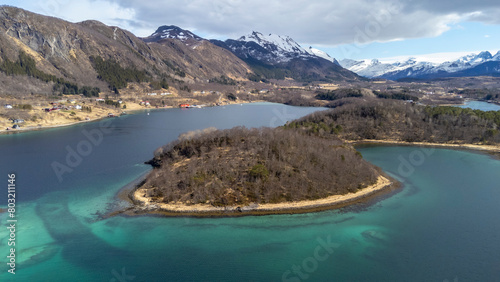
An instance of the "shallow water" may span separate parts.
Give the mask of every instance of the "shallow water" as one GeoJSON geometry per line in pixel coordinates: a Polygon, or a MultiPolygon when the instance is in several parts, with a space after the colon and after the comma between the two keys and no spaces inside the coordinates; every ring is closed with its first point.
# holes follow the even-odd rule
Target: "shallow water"
{"type": "MultiPolygon", "coordinates": [[[[76,148],[85,137],[81,132],[98,128],[96,123],[58,129],[0,137],[0,151],[4,157],[0,168],[3,176],[9,171],[17,172],[18,184],[18,267],[15,275],[7,274],[5,264],[0,273],[0,281],[331,281],[454,281],[496,281],[500,275],[500,228],[497,217],[500,211],[500,162],[487,155],[465,151],[411,147],[377,146],[359,148],[364,157],[404,183],[402,189],[369,202],[334,211],[296,215],[279,215],[236,218],[166,218],[147,216],[129,218],[120,216],[98,221],[97,214],[115,206],[114,194],[122,187],[150,169],[141,163],[150,158],[155,148],[173,139],[181,132],[218,124],[221,129],[243,124],[248,126],[275,125],[285,116],[293,119],[318,109],[291,107],[273,104],[259,104],[208,109],[153,111],[149,115],[143,114],[113,119],[114,131],[105,134],[102,142],[59,182],[51,166],[55,160],[65,164],[66,146],[76,148]]],[[[5,254],[7,230],[0,229],[0,245],[5,254]]],[[[4,226],[7,219],[5,212],[0,219],[4,226]]],[[[6,202],[4,193],[0,203],[6,202]]]]}

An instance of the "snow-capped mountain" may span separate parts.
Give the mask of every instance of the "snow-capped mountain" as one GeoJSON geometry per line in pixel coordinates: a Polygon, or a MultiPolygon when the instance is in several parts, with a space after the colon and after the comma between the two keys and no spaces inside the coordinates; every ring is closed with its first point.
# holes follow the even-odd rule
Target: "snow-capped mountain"
{"type": "Polygon", "coordinates": [[[188,30],[185,30],[179,27],[171,25],[172,26],[160,26],[154,33],[147,37],[142,39],[146,42],[157,42],[164,39],[177,39],[186,43],[204,40],[200,37],[188,30]]]}
{"type": "Polygon", "coordinates": [[[283,79],[285,77],[291,77],[295,79],[306,80],[323,80],[328,81],[338,79],[360,79],[355,74],[341,67],[336,60],[324,52],[314,48],[304,48],[289,36],[284,36],[272,34],[265,34],[255,31],[236,40],[230,39],[225,41],[215,40],[209,40],[216,45],[225,48],[250,65],[255,66],[259,68],[256,72],[262,77],[283,79]]]}
{"type": "Polygon", "coordinates": [[[275,64],[284,63],[296,58],[307,58],[316,57],[316,55],[312,54],[302,47],[289,36],[283,36],[272,34],[265,35],[255,31],[248,35],[242,36],[236,40],[226,40],[225,43],[229,49],[239,57],[251,58],[271,64],[275,64]]]}
{"type": "Polygon", "coordinates": [[[289,36],[284,36],[273,34],[264,34],[260,32],[253,31],[252,33],[241,37],[236,40],[229,39],[224,42],[218,41],[214,43],[230,50],[238,56],[245,58],[251,58],[271,64],[276,64],[285,63],[297,58],[306,59],[316,59],[320,58],[338,64],[336,60],[331,57],[325,52],[311,47],[307,49],[304,48],[289,36]]]}
{"type": "Polygon", "coordinates": [[[308,50],[306,50],[309,54],[314,55],[318,57],[322,58],[338,65],[339,65],[338,61],[334,58],[333,58],[327,53],[321,50],[314,48],[310,46],[308,50]]]}
{"type": "Polygon", "coordinates": [[[356,73],[361,76],[372,78],[380,76],[392,70],[396,67],[390,64],[386,64],[382,63],[376,59],[371,60],[367,60],[357,61],[348,59],[340,60],[340,65],[347,69],[352,71],[356,73]]]}
{"type": "Polygon", "coordinates": [[[240,37],[237,41],[246,42],[254,42],[256,43],[276,56],[281,57],[286,60],[287,57],[296,56],[309,56],[310,54],[296,42],[288,36],[283,36],[273,34],[265,35],[259,32],[254,31],[250,34],[245,36],[240,37]]]}
{"type": "Polygon", "coordinates": [[[394,80],[405,78],[432,78],[452,76],[483,75],[494,75],[496,71],[492,66],[494,63],[484,68],[481,67],[477,68],[476,67],[488,62],[498,62],[500,65],[500,50],[494,57],[489,51],[484,51],[477,54],[470,54],[459,58],[453,61],[448,61],[441,63],[423,61],[413,57],[408,58],[403,61],[399,61],[392,63],[382,63],[377,60],[367,60],[357,61],[346,59],[339,62],[342,66],[362,76],[373,78],[382,78],[394,80]],[[474,72],[469,74],[467,70],[475,68],[474,72]],[[478,70],[484,70],[484,73],[478,70]]]}

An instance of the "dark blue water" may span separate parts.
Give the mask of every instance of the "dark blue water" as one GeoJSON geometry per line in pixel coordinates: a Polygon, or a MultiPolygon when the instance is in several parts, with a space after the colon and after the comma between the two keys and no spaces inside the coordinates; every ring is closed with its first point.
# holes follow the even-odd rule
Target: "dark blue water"
{"type": "MultiPolygon", "coordinates": [[[[115,217],[99,221],[97,214],[116,202],[114,196],[120,188],[150,169],[143,162],[151,157],[154,149],[177,137],[180,132],[212,126],[227,128],[237,125],[257,126],[268,125],[274,126],[316,110],[271,104],[250,105],[188,110],[167,110],[112,119],[113,129],[107,133],[96,123],[51,130],[0,137],[0,151],[3,157],[0,169],[6,184],[6,171],[17,172],[19,200],[18,215],[18,268],[15,276],[7,273],[5,264],[0,265],[0,281],[415,281],[500,281],[500,225],[497,216],[500,212],[500,162],[484,154],[446,149],[424,150],[414,147],[366,147],[360,149],[364,157],[403,182],[403,189],[370,202],[339,210],[308,214],[214,219],[142,217],[115,217]],[[82,140],[91,140],[84,134],[96,129],[103,131],[103,139],[73,168],[65,159],[68,153],[66,146],[83,149],[82,140]],[[61,183],[52,167],[54,162],[69,166],[73,171],[63,173],[61,183]]],[[[0,249],[7,256],[7,231],[4,227],[0,231],[0,249]]],[[[7,219],[5,212],[0,219],[4,226],[7,219]]],[[[7,201],[2,193],[2,204],[7,201]]]]}

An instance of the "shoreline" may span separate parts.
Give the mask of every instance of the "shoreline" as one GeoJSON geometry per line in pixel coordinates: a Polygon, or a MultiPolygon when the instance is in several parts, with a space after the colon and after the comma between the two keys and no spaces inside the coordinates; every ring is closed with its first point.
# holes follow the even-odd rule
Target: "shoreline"
{"type": "Polygon", "coordinates": [[[461,149],[465,149],[479,151],[483,151],[495,153],[500,153],[500,145],[493,145],[471,144],[466,144],[443,143],[421,142],[407,142],[403,141],[393,140],[363,139],[365,140],[347,140],[346,142],[350,143],[354,145],[375,144],[399,145],[408,146],[422,146],[444,148],[461,149]]]}
{"type": "Polygon", "coordinates": [[[289,202],[273,204],[251,204],[244,206],[216,207],[208,205],[199,204],[193,205],[175,204],[157,203],[151,202],[149,198],[143,196],[143,190],[139,185],[128,194],[134,206],[128,209],[121,211],[116,211],[108,216],[120,215],[131,216],[152,215],[170,217],[228,217],[251,216],[282,214],[295,214],[316,212],[341,208],[350,205],[368,200],[386,193],[391,192],[400,187],[399,182],[385,175],[380,175],[376,184],[366,187],[355,193],[351,193],[343,195],[335,195],[320,199],[314,200],[306,200],[295,202],[289,202]]]}
{"type": "MultiPolygon", "coordinates": [[[[89,120],[75,121],[65,123],[49,125],[41,126],[36,126],[22,127],[19,129],[13,129],[9,130],[1,129],[0,131],[0,135],[12,134],[16,134],[26,132],[41,131],[41,130],[58,128],[62,127],[71,126],[83,123],[87,123],[99,121],[111,117],[105,116],[94,118],[89,120]]],[[[166,106],[159,108],[151,108],[135,109],[127,111],[127,115],[131,115],[147,111],[154,110],[175,109],[180,107],[170,106],[166,106]]],[[[221,106],[241,104],[248,104],[252,103],[263,102],[264,101],[242,101],[244,102],[232,103],[226,104],[221,106]]],[[[114,117],[120,117],[119,115],[114,117]]]]}
{"type": "Polygon", "coordinates": [[[93,119],[80,121],[79,121],[60,124],[49,125],[43,126],[38,126],[22,127],[18,129],[4,130],[6,129],[0,130],[0,134],[13,134],[27,132],[39,131],[49,129],[51,129],[63,127],[75,125],[83,123],[93,122],[101,120],[108,117],[101,117],[93,119]]]}

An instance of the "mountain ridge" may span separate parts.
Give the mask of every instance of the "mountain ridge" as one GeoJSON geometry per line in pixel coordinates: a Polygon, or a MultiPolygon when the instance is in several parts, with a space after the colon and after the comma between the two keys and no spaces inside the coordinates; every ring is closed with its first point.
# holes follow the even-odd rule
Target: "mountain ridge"
{"type": "Polygon", "coordinates": [[[237,39],[228,39],[224,41],[218,40],[209,40],[213,43],[230,51],[251,66],[256,74],[256,81],[265,78],[283,79],[289,77],[301,81],[325,81],[329,82],[341,80],[360,80],[359,76],[345,69],[334,59],[324,52],[317,49],[311,48],[306,49],[296,42],[291,37],[271,34],[265,35],[259,32],[254,31],[248,35],[242,36],[237,39]]]}
{"type": "Polygon", "coordinates": [[[341,60],[340,64],[344,67],[362,76],[370,78],[380,78],[392,80],[396,80],[405,78],[428,79],[447,77],[467,76],[496,75],[500,74],[496,70],[491,71],[494,64],[500,66],[500,50],[494,56],[488,51],[483,51],[477,54],[472,53],[458,58],[455,60],[438,63],[434,63],[426,61],[419,61],[414,57],[410,57],[405,60],[392,63],[381,63],[378,59],[357,61],[347,59],[341,60]],[[488,62],[489,68],[480,66],[488,62]],[[484,68],[484,72],[478,71],[484,68]]]}
{"type": "MultiPolygon", "coordinates": [[[[49,17],[14,7],[0,5],[0,65],[20,64],[19,54],[23,52],[33,59],[35,66],[42,76],[50,78],[45,88],[29,92],[48,92],[54,83],[96,87],[103,89],[109,88],[117,93],[115,85],[110,85],[110,78],[105,81],[95,67],[95,59],[100,58],[99,62],[115,65],[115,70],[122,69],[141,74],[134,82],[138,83],[169,78],[172,82],[187,83],[204,83],[223,76],[238,80],[250,80],[266,82],[270,79],[280,79],[291,78],[301,82],[359,80],[358,76],[336,64],[336,60],[324,52],[310,48],[303,48],[289,36],[266,35],[256,32],[236,40],[221,41],[204,39],[190,31],[171,25],[160,26],[154,33],[147,37],[141,38],[117,26],[109,26],[94,20],[90,20],[74,23],[53,17],[49,17]]],[[[0,91],[9,91],[0,87],[0,91]]]]}
{"type": "MultiPolygon", "coordinates": [[[[201,41],[196,48],[192,48],[177,40],[166,40],[165,44],[144,41],[130,32],[118,27],[108,26],[98,21],[90,20],[74,23],[51,17],[41,15],[17,8],[8,6],[0,6],[0,47],[1,51],[0,64],[7,62],[16,62],[21,51],[26,53],[36,61],[36,67],[42,72],[81,86],[88,85],[106,89],[107,83],[100,78],[90,58],[99,57],[106,61],[114,61],[124,68],[133,68],[143,72],[153,79],[169,76],[178,81],[203,81],[223,75],[246,80],[247,73],[251,72],[248,65],[229,52],[206,41],[201,41]]],[[[42,92],[48,91],[46,86],[42,92]]],[[[9,89],[0,89],[5,92],[9,89]]]]}

